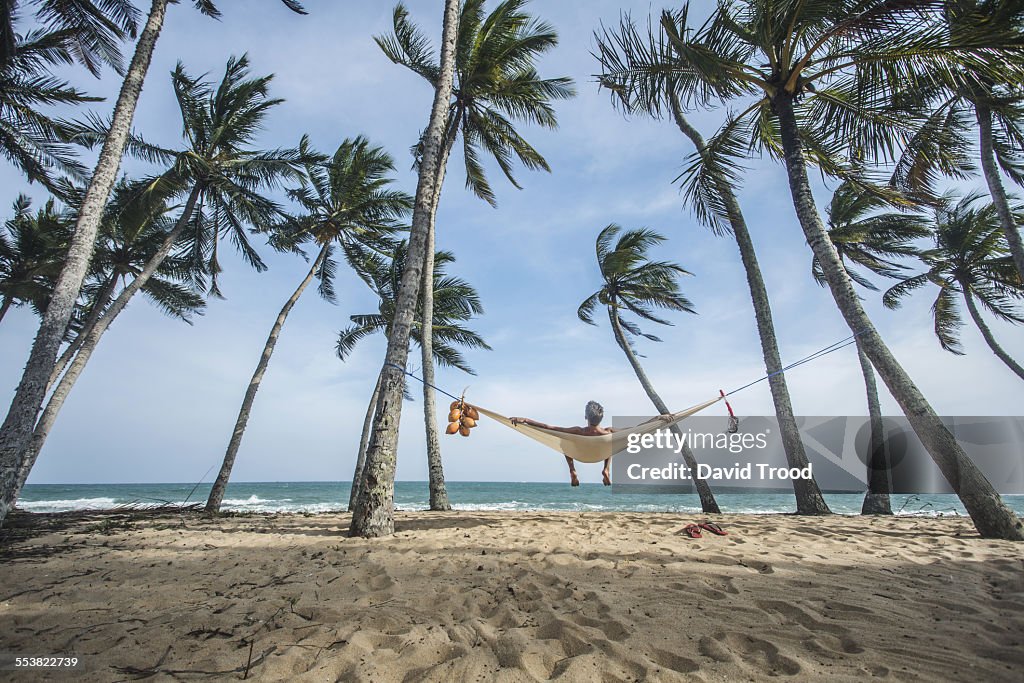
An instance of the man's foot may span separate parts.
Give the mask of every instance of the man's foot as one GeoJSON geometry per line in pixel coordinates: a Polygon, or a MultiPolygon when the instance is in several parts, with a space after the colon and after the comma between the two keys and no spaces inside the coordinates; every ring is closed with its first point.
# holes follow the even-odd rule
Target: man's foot
{"type": "Polygon", "coordinates": [[[610,486],[612,482],[611,483],[610,474],[608,470],[602,471],[603,481],[604,486],[610,486]]]}
{"type": "Polygon", "coordinates": [[[580,485],[580,483],[576,471],[570,472],[571,480],[571,486],[576,487],[580,485]]]}

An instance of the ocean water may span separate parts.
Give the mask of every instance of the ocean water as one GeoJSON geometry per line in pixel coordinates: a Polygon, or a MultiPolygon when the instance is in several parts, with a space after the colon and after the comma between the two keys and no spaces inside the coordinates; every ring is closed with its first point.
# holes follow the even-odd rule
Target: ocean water
{"type": "MultiPolygon", "coordinates": [[[[447,482],[449,497],[456,510],[517,511],[634,511],[700,513],[700,505],[696,494],[680,495],[617,493],[598,484],[584,484],[574,489],[565,483],[466,482],[447,482]]],[[[16,506],[28,512],[53,512],[73,510],[110,508],[125,505],[154,505],[205,502],[210,484],[143,484],[27,484],[16,506]]],[[[223,510],[246,512],[332,512],[346,510],[350,487],[350,482],[282,482],[254,483],[239,482],[228,484],[223,510]]],[[[719,490],[715,495],[723,512],[764,514],[795,512],[795,502],[792,492],[732,493],[719,490]]],[[[965,515],[965,511],[956,496],[949,494],[893,495],[892,506],[900,514],[935,515],[965,515]]],[[[395,506],[403,510],[423,510],[428,508],[427,482],[396,482],[395,506]]],[[[859,514],[863,494],[824,494],[829,505],[835,513],[859,514]]],[[[1024,496],[1007,496],[1003,499],[1018,514],[1024,515],[1024,496]]]]}

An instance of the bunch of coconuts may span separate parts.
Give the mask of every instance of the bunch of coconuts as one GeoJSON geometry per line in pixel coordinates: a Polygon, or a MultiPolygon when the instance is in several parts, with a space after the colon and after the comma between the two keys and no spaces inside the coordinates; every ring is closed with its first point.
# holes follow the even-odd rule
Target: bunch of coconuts
{"type": "Polygon", "coordinates": [[[450,412],[448,416],[449,422],[446,432],[450,436],[457,432],[463,436],[468,437],[472,428],[476,426],[479,419],[479,414],[476,408],[471,405],[465,403],[464,398],[450,403],[450,412]]]}

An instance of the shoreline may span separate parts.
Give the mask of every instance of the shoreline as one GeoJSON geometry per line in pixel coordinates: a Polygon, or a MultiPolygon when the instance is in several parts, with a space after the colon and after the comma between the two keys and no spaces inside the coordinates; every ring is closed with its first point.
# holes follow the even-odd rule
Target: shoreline
{"type": "MultiPolygon", "coordinates": [[[[454,508],[465,511],[609,511],[692,514],[699,513],[701,505],[697,494],[668,494],[645,487],[643,491],[611,490],[596,483],[570,489],[568,482],[526,483],[492,482],[447,482],[454,508]]],[[[139,484],[121,485],[102,484],[98,485],[36,485],[26,488],[18,502],[18,507],[31,512],[53,512],[83,509],[95,510],[126,505],[175,504],[206,501],[208,490],[193,484],[139,484]]],[[[230,511],[344,513],[349,496],[348,484],[336,482],[296,483],[230,483],[221,509],[230,511]]],[[[792,488],[785,491],[750,490],[715,487],[715,494],[722,509],[730,513],[796,512],[792,488]]],[[[892,509],[897,512],[946,513],[967,514],[956,494],[892,494],[892,509]]],[[[430,507],[427,482],[397,482],[394,504],[402,510],[426,510],[430,507]]],[[[839,494],[825,492],[825,499],[834,513],[860,514],[864,493],[839,494]]],[[[1024,495],[1004,495],[1003,500],[1019,515],[1024,515],[1024,495]]]]}
{"type": "MultiPolygon", "coordinates": [[[[713,517],[730,535],[689,539],[674,532],[706,517],[699,514],[607,512],[397,512],[395,536],[371,540],[346,537],[349,515],[329,513],[237,513],[211,519],[194,512],[117,510],[68,513],[16,513],[0,534],[0,557],[5,577],[0,598],[0,637],[7,652],[28,655],[75,653],[85,661],[72,680],[243,677],[246,666],[251,680],[549,680],[761,680],[773,678],[856,680],[871,677],[895,680],[1013,680],[1024,663],[1024,548],[1012,542],[980,539],[967,518],[916,516],[882,517],[725,514],[713,517]]],[[[10,674],[12,680],[67,680],[71,671],[10,674]]]]}

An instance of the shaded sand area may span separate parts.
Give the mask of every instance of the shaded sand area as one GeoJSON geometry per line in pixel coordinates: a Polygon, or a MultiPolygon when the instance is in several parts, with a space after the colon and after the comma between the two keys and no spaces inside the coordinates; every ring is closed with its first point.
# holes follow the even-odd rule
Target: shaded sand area
{"type": "Polygon", "coordinates": [[[399,513],[393,539],[346,539],[348,515],[257,515],[208,520],[194,514],[16,515],[0,549],[0,650],[20,654],[75,653],[86,660],[85,670],[47,674],[0,672],[7,680],[233,680],[280,681],[707,681],[788,678],[795,680],[1019,680],[1024,666],[1024,545],[980,539],[965,519],[756,516],[721,516],[730,536],[692,540],[673,533],[698,517],[632,513],[399,513]]]}

